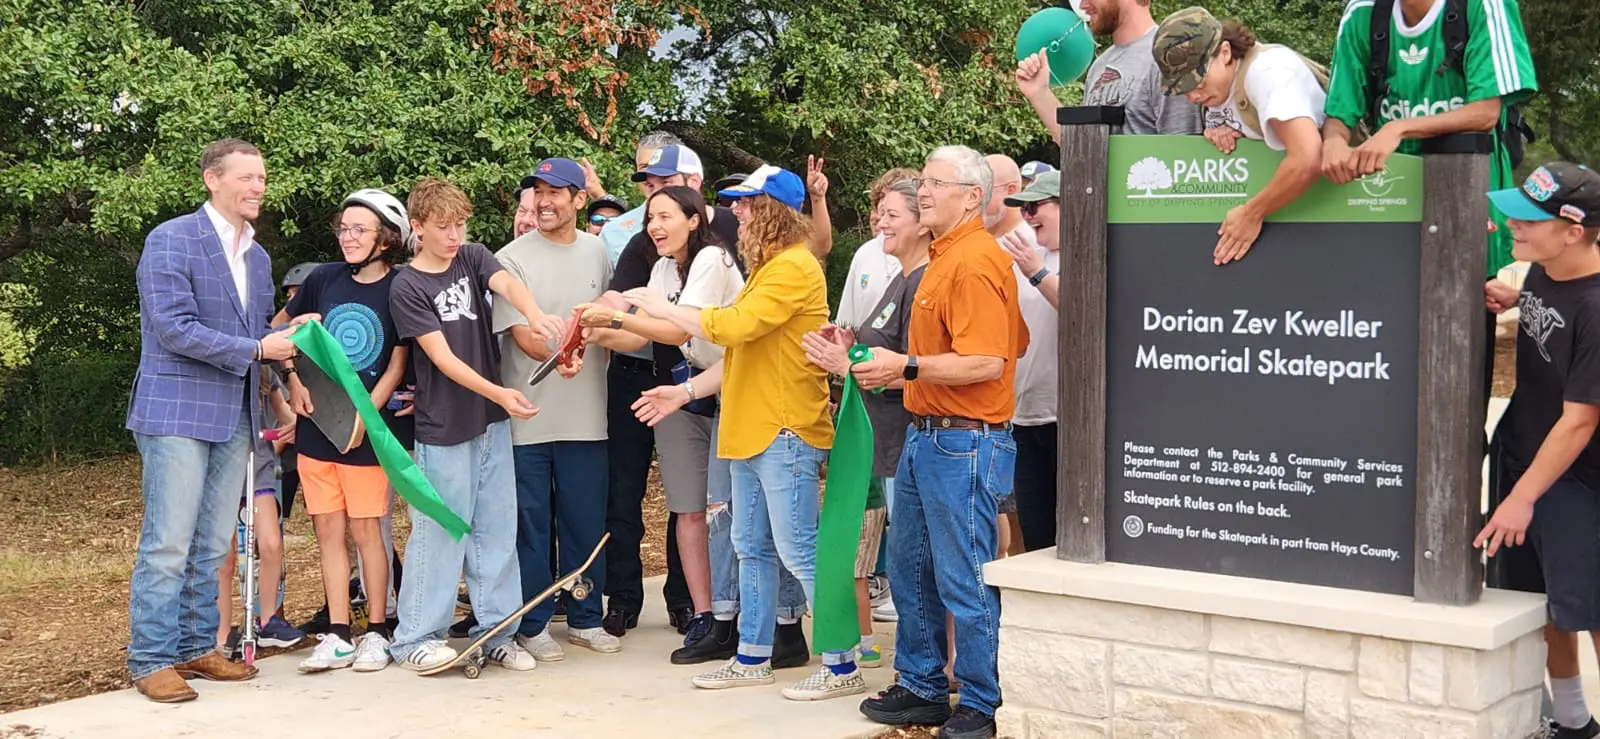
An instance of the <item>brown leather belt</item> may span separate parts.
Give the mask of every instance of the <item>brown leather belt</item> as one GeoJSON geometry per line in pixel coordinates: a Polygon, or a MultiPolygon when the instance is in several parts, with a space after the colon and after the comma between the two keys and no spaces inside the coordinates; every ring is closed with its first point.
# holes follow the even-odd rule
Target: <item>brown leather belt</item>
{"type": "Polygon", "coordinates": [[[921,416],[913,415],[910,422],[920,430],[927,431],[947,429],[958,430],[978,430],[983,429],[1010,430],[1011,422],[990,423],[975,419],[950,416],[921,416]]]}

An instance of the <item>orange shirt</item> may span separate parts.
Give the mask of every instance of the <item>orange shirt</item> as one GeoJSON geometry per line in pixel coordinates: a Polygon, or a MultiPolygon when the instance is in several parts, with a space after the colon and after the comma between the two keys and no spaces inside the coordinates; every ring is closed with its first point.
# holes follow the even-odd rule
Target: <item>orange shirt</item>
{"type": "Polygon", "coordinates": [[[908,330],[908,354],[921,357],[949,353],[1000,357],[1006,361],[1000,378],[963,386],[940,385],[920,380],[906,383],[904,393],[905,408],[914,415],[964,417],[995,424],[1011,420],[1015,408],[1014,383],[1017,359],[1025,352],[1030,336],[1019,311],[1019,295],[1010,257],[986,231],[980,218],[974,218],[936,239],[930,247],[930,260],[916,294],[915,307],[908,330]]]}

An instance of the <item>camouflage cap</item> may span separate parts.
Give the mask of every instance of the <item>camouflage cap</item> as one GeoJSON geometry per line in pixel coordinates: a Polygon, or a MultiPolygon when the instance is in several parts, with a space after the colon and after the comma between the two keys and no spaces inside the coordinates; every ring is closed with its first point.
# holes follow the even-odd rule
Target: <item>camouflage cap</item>
{"type": "Polygon", "coordinates": [[[1183,95],[1197,88],[1204,79],[1208,65],[1222,43],[1222,27],[1220,22],[1203,7],[1189,7],[1171,14],[1160,24],[1153,42],[1153,53],[1161,75],[1163,93],[1167,95],[1183,95]]]}

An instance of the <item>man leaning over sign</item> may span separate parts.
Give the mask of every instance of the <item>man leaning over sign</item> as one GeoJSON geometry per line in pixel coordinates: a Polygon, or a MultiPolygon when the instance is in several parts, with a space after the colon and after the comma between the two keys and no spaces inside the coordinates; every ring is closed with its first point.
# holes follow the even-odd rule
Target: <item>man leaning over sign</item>
{"type": "Polygon", "coordinates": [[[1225,154],[1233,153],[1238,138],[1263,140],[1271,150],[1286,152],[1268,184],[1247,201],[1229,210],[1219,229],[1214,255],[1217,266],[1241,259],[1258,238],[1265,218],[1303,195],[1321,175],[1321,139],[1318,132],[1325,119],[1326,71],[1287,46],[1259,43],[1250,29],[1236,20],[1220,21],[1203,8],[1189,7],[1167,17],[1157,30],[1153,52],[1161,71],[1163,92],[1182,95],[1205,107],[1206,137],[1225,154]]]}

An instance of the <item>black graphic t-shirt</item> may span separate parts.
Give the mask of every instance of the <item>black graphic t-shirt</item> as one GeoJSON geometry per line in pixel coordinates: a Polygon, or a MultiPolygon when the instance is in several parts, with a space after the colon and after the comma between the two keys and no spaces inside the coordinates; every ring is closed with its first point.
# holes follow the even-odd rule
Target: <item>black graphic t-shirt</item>
{"type": "MultiPolygon", "coordinates": [[[[1524,283],[1519,302],[1520,319],[1517,344],[1516,387],[1498,433],[1506,453],[1517,466],[1525,469],[1532,461],[1548,433],[1562,415],[1564,402],[1600,405],[1600,274],[1562,282],[1551,279],[1539,265],[1532,266],[1524,283]]],[[[1568,472],[1593,489],[1600,490],[1600,436],[1595,437],[1572,465],[1568,472]]]]}
{"type": "MultiPolygon", "coordinates": [[[[344,263],[332,262],[321,266],[308,276],[295,296],[288,303],[285,310],[290,318],[307,313],[320,313],[323,325],[344,350],[362,383],[369,393],[388,369],[393,351],[400,341],[389,308],[390,291],[396,272],[392,271],[376,282],[365,284],[356,281],[344,263]]],[[[308,418],[298,418],[296,428],[297,452],[313,459],[360,466],[375,466],[377,462],[370,439],[366,439],[348,454],[340,455],[335,447],[308,418]]],[[[393,416],[380,404],[378,408],[393,429],[393,416]]],[[[322,399],[312,397],[313,405],[322,399]]]]}
{"type": "MultiPolygon", "coordinates": [[[[409,266],[401,269],[394,280],[390,298],[391,313],[401,339],[412,339],[440,331],[453,354],[484,378],[494,381],[500,376],[498,343],[492,332],[492,315],[486,295],[490,278],[504,268],[483,244],[469,243],[462,246],[446,271],[439,273],[423,272],[409,266]]],[[[436,367],[418,344],[411,353],[416,377],[415,412],[416,442],[438,446],[461,444],[482,434],[489,425],[509,418],[499,405],[456,383],[436,367]]]]}

